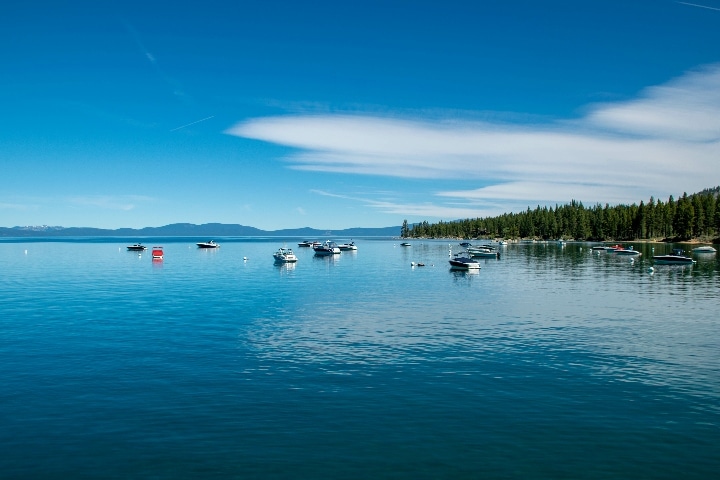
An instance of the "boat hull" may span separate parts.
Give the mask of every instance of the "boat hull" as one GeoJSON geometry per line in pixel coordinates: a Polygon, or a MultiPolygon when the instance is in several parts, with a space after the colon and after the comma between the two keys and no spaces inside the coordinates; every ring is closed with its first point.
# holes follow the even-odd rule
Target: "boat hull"
{"type": "Polygon", "coordinates": [[[472,252],[469,252],[470,256],[474,258],[496,258],[500,255],[496,252],[492,251],[476,251],[472,252]]]}
{"type": "Polygon", "coordinates": [[[695,263],[694,259],[684,257],[668,255],[666,256],[654,256],[653,260],[655,264],[664,265],[689,265],[695,263]]]}
{"type": "Polygon", "coordinates": [[[315,254],[315,255],[322,256],[329,256],[340,253],[339,248],[337,252],[332,249],[320,248],[316,248],[315,250],[314,248],[315,254]]]}
{"type": "Polygon", "coordinates": [[[451,268],[455,269],[464,270],[474,270],[479,269],[481,268],[479,264],[475,262],[467,263],[450,261],[451,268]]]}
{"type": "Polygon", "coordinates": [[[471,258],[459,255],[455,257],[448,260],[450,264],[452,269],[469,270],[476,270],[481,268],[479,263],[471,258]]]}
{"type": "Polygon", "coordinates": [[[615,252],[616,255],[621,256],[640,256],[641,252],[633,250],[619,250],[615,252]]]}
{"type": "Polygon", "coordinates": [[[335,243],[327,240],[324,244],[316,246],[313,248],[316,255],[323,256],[327,256],[341,253],[340,249],[335,243]]]}

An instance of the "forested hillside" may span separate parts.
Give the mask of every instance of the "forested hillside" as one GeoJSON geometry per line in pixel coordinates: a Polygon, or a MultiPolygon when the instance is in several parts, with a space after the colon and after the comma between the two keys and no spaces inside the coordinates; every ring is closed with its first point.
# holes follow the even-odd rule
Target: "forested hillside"
{"type": "Polygon", "coordinates": [[[639,204],[610,206],[597,204],[587,208],[581,202],[573,200],[570,204],[554,207],[538,207],[519,213],[509,213],[496,217],[470,219],[432,224],[424,222],[410,226],[404,221],[400,236],[418,238],[447,237],[470,238],[482,237],[515,239],[519,238],[570,239],[599,241],[610,240],[668,239],[683,241],[695,238],[712,239],[720,237],[720,187],[714,187],[692,195],[684,194],[676,200],[671,195],[666,202],[651,197],[646,204],[643,200],[639,204]]]}

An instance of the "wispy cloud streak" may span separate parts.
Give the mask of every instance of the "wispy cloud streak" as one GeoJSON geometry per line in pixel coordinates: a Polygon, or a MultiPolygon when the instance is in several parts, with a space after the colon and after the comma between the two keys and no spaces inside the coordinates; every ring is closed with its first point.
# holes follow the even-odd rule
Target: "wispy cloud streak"
{"type": "Polygon", "coordinates": [[[634,203],[653,195],[660,198],[720,184],[720,172],[715,165],[720,155],[720,64],[690,72],[663,85],[647,88],[634,100],[588,106],[586,115],[578,120],[539,124],[504,124],[496,122],[474,122],[455,119],[431,122],[417,119],[348,115],[285,116],[253,119],[234,126],[227,133],[295,148],[299,152],[286,158],[291,168],[299,170],[422,179],[443,179],[477,183],[477,188],[429,192],[435,195],[435,204],[414,207],[380,202],[375,205],[384,211],[434,211],[437,217],[453,217],[467,210],[488,215],[492,205],[504,211],[540,204],[564,203],[576,198],[585,202],[634,203]]]}
{"type": "Polygon", "coordinates": [[[138,204],[153,201],[151,197],[132,195],[110,196],[103,195],[91,196],[76,196],[69,199],[69,202],[74,205],[95,207],[103,209],[114,210],[129,211],[136,208],[138,204]]]}
{"type": "Polygon", "coordinates": [[[711,10],[720,11],[720,8],[718,8],[702,5],[684,2],[677,2],[677,3],[690,6],[707,9],[711,10]]]}
{"type": "Polygon", "coordinates": [[[213,118],[216,116],[214,115],[208,117],[180,126],[170,130],[170,132],[176,131],[187,127],[213,118]]]}

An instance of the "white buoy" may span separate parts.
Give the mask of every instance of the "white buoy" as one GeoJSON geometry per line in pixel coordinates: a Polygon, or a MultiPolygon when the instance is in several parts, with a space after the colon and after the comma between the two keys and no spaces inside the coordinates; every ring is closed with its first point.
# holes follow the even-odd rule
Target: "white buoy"
{"type": "Polygon", "coordinates": [[[26,256],[28,252],[26,248],[24,252],[25,254],[26,256]]]}
{"type": "Polygon", "coordinates": [[[415,266],[415,262],[411,262],[411,266],[414,267],[415,266]]]}
{"type": "Polygon", "coordinates": [[[247,261],[247,257],[243,257],[243,260],[246,261],[247,261]]]}

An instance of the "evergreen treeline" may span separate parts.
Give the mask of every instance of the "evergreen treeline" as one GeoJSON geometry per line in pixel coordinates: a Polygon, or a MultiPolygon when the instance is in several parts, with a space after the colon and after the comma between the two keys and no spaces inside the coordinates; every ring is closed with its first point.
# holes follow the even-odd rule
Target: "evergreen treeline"
{"type": "Polygon", "coordinates": [[[596,241],[613,240],[666,239],[681,241],[693,238],[715,238],[720,236],[720,186],[688,196],[685,192],[677,201],[671,195],[666,202],[651,197],[647,203],[611,206],[598,204],[589,208],[574,200],[569,204],[553,207],[538,207],[519,213],[509,213],[496,217],[470,219],[432,224],[424,222],[410,226],[404,220],[401,231],[401,237],[424,238],[475,238],[479,237],[515,239],[519,238],[570,239],[596,241]]]}

